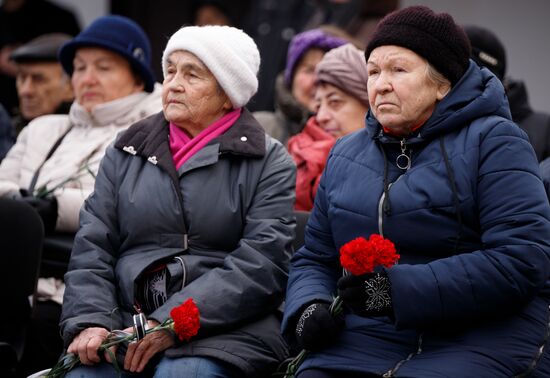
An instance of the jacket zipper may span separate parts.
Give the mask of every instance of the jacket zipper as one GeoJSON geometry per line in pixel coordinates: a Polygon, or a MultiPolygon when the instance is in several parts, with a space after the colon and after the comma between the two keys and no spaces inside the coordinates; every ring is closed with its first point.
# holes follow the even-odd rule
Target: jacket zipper
{"type": "Polygon", "coordinates": [[[183,239],[184,251],[187,251],[188,247],[188,242],[187,225],[185,224],[185,220],[183,219],[184,215],[184,211],[182,203],[183,199],[183,195],[181,194],[181,190],[177,184],[171,177],[170,181],[175,192],[175,194],[178,199],[178,204],[181,212],[182,220],[185,230],[185,234],[183,235],[183,239]]]}
{"type": "MultiPolygon", "coordinates": [[[[174,181],[170,180],[173,188],[176,192],[175,193],[178,199],[178,203],[181,213],[182,219],[184,215],[184,211],[182,203],[183,199],[183,195],[178,195],[181,191],[174,181]]],[[[184,260],[179,256],[173,257],[178,260],[182,266],[182,281],[181,289],[182,291],[186,284],[187,274],[187,270],[184,260]]],[[[186,233],[183,235],[183,239],[184,246],[183,253],[185,254],[188,249],[188,240],[187,227],[185,227],[186,233]]],[[[185,221],[183,220],[185,226],[185,221]]]]}
{"type": "MultiPolygon", "coordinates": [[[[378,209],[378,230],[380,235],[384,237],[383,228],[383,207],[385,196],[385,191],[383,191],[381,196],[379,200],[378,209]]],[[[388,187],[388,191],[391,186],[391,183],[388,187]]]]}
{"type": "MultiPolygon", "coordinates": [[[[412,151],[409,147],[409,154],[407,154],[407,141],[404,137],[400,142],[401,154],[396,158],[396,162],[397,167],[403,170],[407,171],[410,169],[412,161],[412,151]]],[[[389,183],[386,191],[385,187],[380,198],[378,206],[378,230],[380,235],[384,237],[383,228],[383,222],[384,204],[386,199],[386,195],[389,191],[392,185],[398,181],[402,177],[401,173],[393,183],[389,183]]]]}
{"type": "Polygon", "coordinates": [[[421,354],[422,351],[423,333],[419,334],[418,342],[418,346],[416,352],[413,352],[408,355],[407,358],[400,361],[391,369],[382,375],[383,378],[389,378],[394,377],[394,375],[401,366],[406,362],[410,360],[415,356],[421,354]]]}
{"type": "MultiPolygon", "coordinates": [[[[544,354],[546,345],[550,337],[550,311],[549,312],[549,317],[547,320],[547,326],[545,336],[540,346],[537,350],[537,352],[529,366],[526,371],[517,375],[513,378],[521,378],[530,376],[537,366],[538,363],[543,354],[544,354]]],[[[549,309],[550,310],[550,306],[549,309]]]]}
{"type": "MultiPolygon", "coordinates": [[[[398,361],[394,367],[382,375],[383,378],[389,378],[394,377],[394,375],[404,363],[410,360],[414,357],[422,353],[423,333],[420,333],[418,337],[417,350],[409,354],[405,359],[398,361]]],[[[396,160],[396,165],[401,169],[406,171],[410,169],[412,156],[406,154],[407,147],[405,137],[400,142],[401,153],[396,160]]],[[[394,182],[389,184],[387,191],[383,192],[379,201],[378,210],[378,226],[380,235],[384,237],[383,230],[383,207],[385,198],[392,185],[396,183],[403,175],[402,173],[394,182]]],[[[409,150],[409,154],[411,154],[412,150],[409,150]]]]}
{"type": "MultiPolygon", "coordinates": [[[[383,189],[378,205],[378,230],[380,235],[384,237],[383,228],[383,224],[384,210],[383,208],[386,197],[386,193],[383,189]]],[[[396,183],[402,176],[401,174],[394,182],[389,184],[387,192],[389,193],[389,191],[392,185],[396,183]]]]}

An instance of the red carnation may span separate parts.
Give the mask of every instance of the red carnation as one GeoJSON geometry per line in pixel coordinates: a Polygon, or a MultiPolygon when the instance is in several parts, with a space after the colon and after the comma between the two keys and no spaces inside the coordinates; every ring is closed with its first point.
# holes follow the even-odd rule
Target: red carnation
{"type": "Polygon", "coordinates": [[[170,315],[174,322],[173,327],[175,332],[180,340],[186,341],[197,334],[200,327],[200,319],[199,311],[193,300],[189,298],[182,304],[174,308],[170,311],[170,315]]]}
{"type": "Polygon", "coordinates": [[[375,267],[379,265],[390,267],[394,265],[400,257],[396,252],[394,244],[390,241],[377,234],[372,234],[368,240],[363,237],[357,238],[343,245],[340,249],[340,261],[342,266],[354,275],[360,275],[373,272],[375,267]]]}

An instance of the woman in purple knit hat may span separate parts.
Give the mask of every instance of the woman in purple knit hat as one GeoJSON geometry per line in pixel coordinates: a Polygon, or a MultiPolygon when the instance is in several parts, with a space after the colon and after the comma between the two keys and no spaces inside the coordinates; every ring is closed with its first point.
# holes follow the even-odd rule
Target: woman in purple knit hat
{"type": "Polygon", "coordinates": [[[323,58],[316,66],[315,115],[311,116],[302,131],[288,140],[288,150],[297,166],[296,197],[295,210],[311,211],[313,205],[314,197],[330,150],[337,139],[365,127],[365,115],[368,109],[367,80],[367,69],[363,51],[348,43],[326,53],[323,58]]]}
{"type": "Polygon", "coordinates": [[[333,26],[324,26],[297,34],[291,41],[289,45],[285,70],[277,78],[275,88],[275,112],[261,111],[253,113],[255,117],[264,128],[268,134],[277,139],[286,145],[289,138],[302,130],[307,120],[315,110],[314,96],[315,92],[315,68],[327,51],[347,43],[352,38],[343,31],[333,26]]]}

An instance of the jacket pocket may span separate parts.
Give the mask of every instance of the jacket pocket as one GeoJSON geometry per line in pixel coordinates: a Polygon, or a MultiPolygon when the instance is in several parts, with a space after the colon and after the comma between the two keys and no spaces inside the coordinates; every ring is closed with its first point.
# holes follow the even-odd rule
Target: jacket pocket
{"type": "Polygon", "coordinates": [[[175,256],[167,265],[166,267],[168,275],[167,280],[167,296],[169,297],[178,292],[182,290],[185,286],[187,282],[187,268],[183,256],[175,256]]]}

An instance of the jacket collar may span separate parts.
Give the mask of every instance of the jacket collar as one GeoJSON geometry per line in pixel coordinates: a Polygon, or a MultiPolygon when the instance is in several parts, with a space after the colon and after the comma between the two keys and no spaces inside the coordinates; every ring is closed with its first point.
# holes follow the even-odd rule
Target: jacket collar
{"type": "MultiPolygon", "coordinates": [[[[171,153],[169,147],[169,125],[162,112],[160,112],[136,123],[119,136],[115,143],[115,148],[119,149],[134,155],[142,156],[155,165],[159,165],[169,171],[174,169],[171,153]]],[[[219,137],[212,140],[209,144],[219,143],[219,152],[240,156],[259,158],[265,156],[265,131],[247,109],[243,109],[241,115],[230,129],[219,137]]]]}
{"type": "MultiPolygon", "coordinates": [[[[153,93],[139,92],[130,95],[97,105],[91,112],[87,111],[82,105],[74,101],[70,109],[69,114],[71,121],[74,125],[88,127],[99,127],[109,125],[114,125],[121,127],[132,124],[142,118],[146,115],[153,114],[153,112],[144,112],[146,106],[148,101],[152,101],[156,97],[160,99],[160,92],[153,93]]],[[[160,100],[154,104],[155,111],[160,108],[160,100]]]]}
{"type": "Polygon", "coordinates": [[[310,116],[310,111],[300,104],[292,94],[290,88],[286,84],[284,80],[284,76],[282,73],[277,76],[275,84],[275,106],[284,114],[286,118],[293,122],[303,125],[310,116]]]}
{"type": "Polygon", "coordinates": [[[226,153],[243,156],[260,158],[264,156],[266,146],[265,131],[252,115],[247,109],[243,109],[241,115],[232,127],[219,137],[212,140],[210,144],[219,142],[220,146],[219,153],[226,153]]]}

